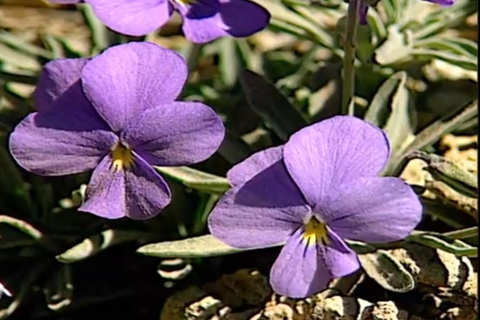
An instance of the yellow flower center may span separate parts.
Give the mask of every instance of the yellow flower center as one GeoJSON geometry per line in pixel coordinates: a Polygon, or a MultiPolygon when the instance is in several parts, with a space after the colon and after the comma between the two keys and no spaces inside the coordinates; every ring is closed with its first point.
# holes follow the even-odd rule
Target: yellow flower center
{"type": "Polygon", "coordinates": [[[180,5],[185,6],[189,5],[193,5],[197,0],[173,0],[176,2],[180,5]]]}
{"type": "Polygon", "coordinates": [[[305,231],[303,235],[303,238],[307,245],[312,245],[321,244],[325,246],[329,244],[328,232],[326,224],[317,220],[316,218],[312,216],[305,226],[305,231]]]}
{"type": "Polygon", "coordinates": [[[114,170],[117,171],[124,169],[129,169],[132,165],[134,161],[133,155],[131,150],[120,143],[118,143],[116,147],[111,151],[112,161],[112,165],[114,170]]]}

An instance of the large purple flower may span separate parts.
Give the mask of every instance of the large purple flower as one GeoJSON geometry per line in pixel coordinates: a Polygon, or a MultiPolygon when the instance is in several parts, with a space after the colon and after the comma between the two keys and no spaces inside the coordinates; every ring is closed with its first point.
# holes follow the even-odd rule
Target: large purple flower
{"type": "Polygon", "coordinates": [[[91,59],[60,59],[47,64],[41,76],[35,95],[38,112],[28,115],[15,129],[10,138],[10,150],[17,162],[26,170],[42,175],[52,176],[73,174],[94,169],[86,194],[86,200],[79,210],[93,213],[99,216],[112,219],[126,216],[135,219],[146,219],[155,215],[170,202],[171,194],[166,183],[151,165],[166,166],[186,165],[204,160],[216,151],[225,135],[222,122],[209,107],[200,103],[174,101],[181,91],[187,76],[186,63],[178,54],[148,42],[125,44],[110,48],[98,56],[91,59]]]}
{"type": "Polygon", "coordinates": [[[407,236],[421,220],[422,207],[412,188],[397,177],[377,177],[389,158],[389,146],[387,138],[381,130],[357,118],[345,116],[338,116],[308,127],[294,134],[284,146],[271,148],[257,153],[231,169],[228,173],[228,178],[233,187],[221,199],[211,214],[208,221],[210,231],[216,238],[236,248],[260,248],[286,243],[272,268],[270,276],[271,285],[277,293],[296,298],[305,297],[321,291],[332,279],[350,274],[359,268],[357,256],[342,239],[370,242],[386,242],[399,240],[407,236]]]}
{"type": "MultiPolygon", "coordinates": [[[[248,0],[84,0],[92,6],[98,18],[110,28],[120,33],[135,36],[145,35],[164,25],[170,18],[175,11],[179,12],[183,20],[183,31],[187,39],[196,43],[204,43],[226,35],[237,37],[245,37],[253,34],[265,28],[269,21],[270,15],[264,8],[248,0]]],[[[74,0],[50,0],[54,2],[66,3],[79,2],[74,0]]]]}

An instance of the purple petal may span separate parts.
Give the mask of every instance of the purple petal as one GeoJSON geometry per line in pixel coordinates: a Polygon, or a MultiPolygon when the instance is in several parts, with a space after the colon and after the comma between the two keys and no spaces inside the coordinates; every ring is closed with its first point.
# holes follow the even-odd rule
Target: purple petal
{"type": "Polygon", "coordinates": [[[92,0],[87,1],[93,8],[96,14],[101,21],[110,28],[120,33],[133,36],[142,36],[154,31],[166,23],[169,19],[173,12],[172,8],[168,0],[92,0]]]}
{"type": "Polygon", "coordinates": [[[218,13],[220,9],[220,4],[218,0],[197,0],[191,5],[184,6],[180,4],[177,5],[177,8],[183,16],[189,19],[201,19],[211,17],[218,13]]]}
{"type": "Polygon", "coordinates": [[[292,233],[302,224],[305,217],[309,215],[310,210],[298,189],[289,176],[282,161],[278,161],[256,175],[242,186],[228,191],[220,200],[210,215],[208,221],[209,230],[215,237],[232,246],[239,248],[258,248],[270,246],[285,242],[292,233]]]}
{"type": "Polygon", "coordinates": [[[183,58],[175,52],[160,47],[152,43],[144,42],[140,43],[132,43],[116,46],[107,50],[102,54],[94,58],[86,64],[82,71],[83,89],[86,95],[100,114],[115,132],[121,131],[133,117],[137,116],[146,109],[151,108],[160,104],[173,102],[181,91],[187,76],[186,64],[183,58]]]}
{"type": "Polygon", "coordinates": [[[455,1],[453,0],[425,0],[425,1],[434,3],[444,6],[449,6],[453,5],[455,1]]]}
{"type": "Polygon", "coordinates": [[[173,166],[190,164],[202,161],[211,156],[219,147],[224,137],[225,131],[222,121],[211,108],[201,103],[189,102],[174,102],[174,103],[162,105],[142,112],[138,117],[133,118],[121,134],[122,140],[126,141],[130,147],[135,149],[147,162],[153,165],[168,165],[173,166]]]}
{"type": "Polygon", "coordinates": [[[270,275],[270,282],[275,292],[293,298],[304,298],[317,293],[325,289],[331,280],[351,274],[360,268],[356,254],[333,232],[329,232],[330,243],[328,246],[316,245],[306,245],[303,236],[304,229],[301,228],[295,232],[282,249],[279,256],[272,267],[270,275]]]}
{"type": "Polygon", "coordinates": [[[330,190],[344,181],[364,176],[374,176],[378,174],[387,162],[389,157],[389,146],[387,137],[381,130],[366,122],[357,118],[348,116],[337,116],[305,128],[292,135],[283,149],[284,160],[288,171],[312,207],[314,207],[314,211],[321,210],[324,199],[330,190]]]}
{"type": "Polygon", "coordinates": [[[134,164],[131,169],[115,171],[112,168],[112,160],[109,154],[101,162],[94,171],[86,192],[86,201],[79,209],[80,211],[89,212],[105,218],[112,219],[127,217],[138,220],[142,220],[154,217],[165,207],[169,204],[171,197],[170,191],[166,183],[160,175],[149,165],[136,154],[134,164]]]}
{"type": "Polygon", "coordinates": [[[268,24],[270,19],[270,15],[268,11],[256,3],[246,0],[221,0],[221,16],[227,32],[230,35],[236,37],[247,37],[265,28],[268,24]],[[248,16],[248,20],[244,18],[248,16]]]}
{"type": "Polygon", "coordinates": [[[46,64],[40,76],[39,81],[34,93],[34,96],[36,104],[36,109],[41,112],[48,111],[51,107],[53,102],[75,83],[79,81],[81,73],[81,70],[88,60],[86,59],[57,59],[46,64]]]}
{"type": "Polygon", "coordinates": [[[94,168],[116,143],[118,139],[116,135],[110,131],[109,127],[99,116],[84,96],[78,83],[69,88],[62,96],[55,101],[48,112],[30,114],[16,127],[10,138],[10,151],[19,165],[29,171],[42,175],[64,175],[78,173],[94,168]]]}
{"type": "Polygon", "coordinates": [[[408,236],[421,220],[422,214],[422,206],[417,196],[409,185],[398,178],[388,177],[376,178],[357,178],[336,187],[328,196],[325,202],[326,205],[320,213],[334,231],[343,238],[368,242],[386,242],[400,240],[408,236]]]}
{"type": "Polygon", "coordinates": [[[238,37],[246,37],[265,28],[268,24],[270,16],[267,10],[253,2],[246,0],[223,0],[218,3],[220,3],[219,14],[204,18],[199,19],[193,15],[189,14],[180,8],[179,10],[184,18],[183,31],[187,39],[197,43],[205,43],[226,35],[238,37]]]}
{"type": "Polygon", "coordinates": [[[362,25],[366,25],[367,23],[367,17],[369,6],[366,0],[360,0],[360,5],[358,15],[359,13],[359,24],[362,25]]]}
{"type": "Polygon", "coordinates": [[[223,25],[220,14],[217,14],[211,17],[199,19],[193,19],[183,16],[184,19],[182,29],[187,39],[195,43],[206,43],[228,34],[223,25]]]}
{"type": "MultiPolygon", "coordinates": [[[[238,186],[246,182],[250,179],[254,177],[256,174],[272,165],[278,161],[282,160],[282,146],[265,149],[265,150],[254,154],[240,163],[236,165],[228,171],[227,176],[229,181],[232,186],[238,186]]],[[[288,180],[291,180],[290,176],[288,180]]]]}

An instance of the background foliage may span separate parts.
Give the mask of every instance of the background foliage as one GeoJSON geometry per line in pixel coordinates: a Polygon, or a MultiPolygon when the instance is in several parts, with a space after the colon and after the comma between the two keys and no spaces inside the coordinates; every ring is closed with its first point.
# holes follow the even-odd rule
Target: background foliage
{"type": "MultiPolygon", "coordinates": [[[[240,253],[206,236],[206,218],[218,198],[229,186],[224,177],[229,168],[259,150],[283,143],[292,133],[305,126],[339,113],[341,101],[342,34],[345,22],[346,4],[338,0],[320,0],[310,3],[299,0],[256,0],[273,14],[267,29],[247,39],[223,38],[205,45],[192,45],[178,34],[179,21],[175,19],[160,31],[143,38],[131,38],[108,31],[95,17],[88,6],[59,6],[40,1],[0,0],[0,189],[0,281],[14,296],[0,299],[0,319],[83,319],[88,318],[157,319],[166,299],[189,285],[199,286],[242,268],[254,268],[267,275],[278,248],[240,253]],[[36,107],[31,96],[43,64],[59,57],[82,57],[94,55],[115,44],[147,40],[180,52],[188,62],[190,77],[182,95],[182,99],[202,101],[214,108],[227,125],[227,137],[216,155],[193,168],[157,168],[166,175],[173,192],[173,203],[154,219],[146,221],[106,220],[75,211],[82,199],[89,174],[57,178],[37,177],[20,169],[9,155],[7,144],[9,134],[17,123],[36,107]],[[163,258],[184,258],[179,261],[163,258]]],[[[361,255],[362,264],[370,281],[361,285],[373,288],[370,292],[358,291],[350,294],[369,300],[392,299],[392,294],[412,295],[416,279],[398,257],[386,250],[393,247],[406,247],[413,243],[470,258],[477,269],[478,221],[476,163],[477,137],[477,1],[457,0],[453,6],[446,8],[415,0],[383,0],[368,13],[368,26],[359,26],[356,62],[356,115],[384,129],[390,138],[393,150],[392,158],[384,174],[400,176],[415,186],[424,206],[424,220],[415,233],[404,242],[379,248],[360,243],[350,243],[361,255]],[[387,297],[379,298],[372,294],[375,288],[385,290],[387,297]],[[446,140],[456,138],[454,146],[446,140]]]]}

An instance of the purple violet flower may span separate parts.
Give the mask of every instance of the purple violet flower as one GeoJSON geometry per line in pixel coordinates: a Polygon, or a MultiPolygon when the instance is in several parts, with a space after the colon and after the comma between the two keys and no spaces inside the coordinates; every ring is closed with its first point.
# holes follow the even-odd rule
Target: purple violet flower
{"type": "Polygon", "coordinates": [[[152,166],[175,166],[192,164],[206,159],[216,151],[224,137],[224,125],[212,109],[201,103],[175,101],[181,91],[187,76],[186,64],[183,58],[174,52],[151,43],[143,42],[116,46],[91,59],[58,59],[47,64],[41,76],[34,96],[36,101],[38,112],[29,115],[17,125],[10,138],[10,151],[17,162],[25,169],[40,175],[53,176],[74,174],[94,169],[86,194],[86,201],[79,209],[105,218],[114,219],[127,216],[133,219],[146,219],[155,215],[170,202],[171,194],[168,185],[152,166]]]}
{"type": "MultiPolygon", "coordinates": [[[[247,0],[84,0],[90,4],[101,21],[114,31],[133,36],[143,36],[166,24],[175,11],[179,12],[183,20],[183,31],[186,38],[195,43],[205,43],[226,35],[237,37],[244,37],[249,36],[265,28],[269,24],[270,16],[267,10],[254,2],[247,0]]],[[[79,2],[74,0],[49,0],[55,2],[66,3],[79,2]]]]}
{"type": "Polygon", "coordinates": [[[360,268],[357,256],[342,239],[370,242],[389,242],[405,238],[421,220],[422,207],[411,187],[398,178],[377,176],[389,159],[389,145],[387,137],[381,130],[362,120],[347,116],[337,116],[305,128],[292,135],[284,146],[270,148],[255,154],[231,169],[227,175],[232,187],[220,200],[209,217],[208,224],[212,235],[227,244],[237,248],[263,248],[285,243],[271,271],[270,280],[273,289],[280,294],[295,298],[307,297],[323,290],[332,279],[347,275],[360,268]]]}

